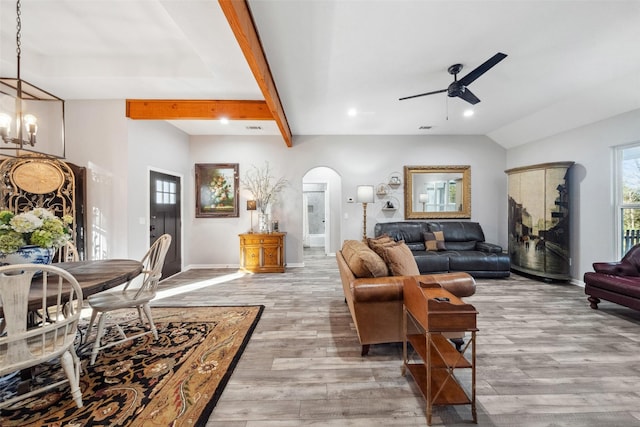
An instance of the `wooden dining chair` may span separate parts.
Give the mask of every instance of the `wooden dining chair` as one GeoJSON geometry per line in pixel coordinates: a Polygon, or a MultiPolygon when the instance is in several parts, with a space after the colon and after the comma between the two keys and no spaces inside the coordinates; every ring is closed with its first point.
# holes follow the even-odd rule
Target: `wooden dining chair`
{"type": "Polygon", "coordinates": [[[81,288],[76,279],[69,273],[55,266],[36,264],[20,264],[0,266],[0,299],[3,330],[0,336],[0,377],[46,363],[48,369],[39,375],[48,375],[51,368],[50,362],[58,357],[66,378],[38,388],[33,384],[30,391],[20,394],[15,394],[0,402],[0,409],[11,406],[18,402],[66,383],[70,385],[71,395],[78,409],[83,406],[82,395],[79,385],[80,373],[80,361],[76,354],[74,345],[83,298],[81,288]],[[55,302],[50,298],[39,298],[40,302],[36,311],[29,303],[31,293],[45,294],[56,293],[55,302]],[[40,276],[37,281],[32,279],[37,272],[40,276]],[[35,311],[39,316],[28,316],[35,311]],[[43,316],[48,310],[49,316],[43,316]]]}
{"type": "Polygon", "coordinates": [[[91,318],[85,341],[88,341],[94,322],[98,316],[97,330],[91,356],[90,365],[94,364],[99,351],[139,337],[149,333],[153,333],[154,339],[158,339],[157,331],[153,321],[149,304],[155,297],[158,284],[160,280],[166,254],[171,243],[171,235],[165,234],[157,239],[148,251],[142,260],[144,267],[140,276],[130,281],[121,289],[105,291],[89,296],[87,300],[92,310],[91,318]],[[124,309],[136,308],[141,325],[145,325],[143,311],[149,325],[149,329],[139,333],[127,335],[117,321],[115,325],[120,336],[120,340],[113,340],[103,343],[106,313],[124,309]]]}

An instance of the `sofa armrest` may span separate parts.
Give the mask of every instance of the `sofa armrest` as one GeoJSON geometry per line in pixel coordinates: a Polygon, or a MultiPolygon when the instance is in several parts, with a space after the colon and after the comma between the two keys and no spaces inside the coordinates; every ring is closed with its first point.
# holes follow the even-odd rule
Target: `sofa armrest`
{"type": "Polygon", "coordinates": [[[501,246],[496,244],[484,242],[477,242],[476,245],[476,249],[480,251],[494,253],[502,253],[503,250],[501,246]]]}
{"type": "Polygon", "coordinates": [[[359,278],[351,281],[350,286],[351,293],[355,302],[377,302],[403,300],[403,290],[404,276],[387,276],[389,277],[369,278],[359,278]]]}
{"type": "Polygon", "coordinates": [[[437,284],[454,295],[459,298],[475,295],[476,285],[475,279],[470,274],[463,272],[453,272],[451,273],[430,274],[426,275],[414,276],[415,280],[420,283],[431,284],[437,284]]]}
{"type": "Polygon", "coordinates": [[[613,275],[620,276],[640,276],[640,274],[635,266],[629,263],[625,262],[597,262],[592,264],[595,272],[600,273],[613,275]]]}
{"type": "Polygon", "coordinates": [[[471,296],[475,293],[476,285],[475,280],[469,274],[461,272],[449,273],[432,274],[413,276],[393,276],[373,278],[359,278],[350,282],[350,290],[354,301],[359,302],[367,302],[402,301],[403,297],[403,288],[405,280],[414,280],[425,283],[436,283],[459,298],[471,296]]]}

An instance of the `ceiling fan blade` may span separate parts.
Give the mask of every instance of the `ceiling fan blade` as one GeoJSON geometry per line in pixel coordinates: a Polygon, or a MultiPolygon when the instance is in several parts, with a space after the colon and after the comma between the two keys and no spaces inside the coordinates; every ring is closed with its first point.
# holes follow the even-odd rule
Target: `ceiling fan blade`
{"type": "Polygon", "coordinates": [[[480,98],[479,100],[469,89],[465,88],[464,90],[460,92],[457,96],[468,102],[473,105],[474,105],[480,102],[480,98]]]}
{"type": "Polygon", "coordinates": [[[404,100],[419,97],[424,96],[441,93],[447,91],[447,89],[443,89],[443,90],[434,91],[420,94],[399,98],[399,100],[404,100]]]}
{"type": "Polygon", "coordinates": [[[492,57],[460,79],[459,81],[462,85],[467,86],[502,60],[508,56],[503,53],[498,53],[492,57]]]}

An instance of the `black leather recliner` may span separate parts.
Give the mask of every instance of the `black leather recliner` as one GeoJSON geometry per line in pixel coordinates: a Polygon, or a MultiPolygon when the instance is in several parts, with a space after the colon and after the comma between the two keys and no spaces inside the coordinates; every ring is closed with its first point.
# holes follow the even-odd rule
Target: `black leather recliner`
{"type": "Polygon", "coordinates": [[[448,272],[466,272],[475,277],[487,277],[491,278],[506,277],[510,276],[510,260],[508,254],[504,253],[501,246],[486,242],[482,228],[479,223],[466,221],[405,221],[397,222],[379,223],[375,225],[374,232],[376,237],[385,233],[397,241],[403,240],[411,250],[416,260],[420,273],[425,274],[448,272]],[[424,232],[443,231],[446,249],[435,251],[426,250],[424,232]]]}

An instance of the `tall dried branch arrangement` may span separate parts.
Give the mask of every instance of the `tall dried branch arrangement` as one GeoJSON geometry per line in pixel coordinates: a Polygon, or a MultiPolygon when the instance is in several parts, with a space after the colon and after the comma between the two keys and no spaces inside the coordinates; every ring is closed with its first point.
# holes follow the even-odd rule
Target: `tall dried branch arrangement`
{"type": "Polygon", "coordinates": [[[270,166],[266,161],[264,167],[260,168],[252,165],[242,181],[242,185],[250,192],[257,203],[258,207],[262,213],[265,213],[269,205],[277,200],[278,193],[282,191],[287,184],[287,180],[282,177],[276,179],[272,176],[270,166]]]}

